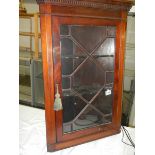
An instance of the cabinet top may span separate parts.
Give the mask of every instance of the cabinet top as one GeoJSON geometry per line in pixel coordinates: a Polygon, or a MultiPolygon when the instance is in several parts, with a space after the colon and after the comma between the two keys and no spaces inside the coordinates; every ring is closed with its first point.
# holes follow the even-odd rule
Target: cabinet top
{"type": "Polygon", "coordinates": [[[78,7],[82,7],[99,8],[104,9],[117,10],[121,10],[123,9],[128,10],[130,9],[133,4],[134,6],[134,0],[35,0],[38,2],[36,3],[42,4],[40,3],[44,4],[48,4],[60,6],[67,6],[78,7]]]}

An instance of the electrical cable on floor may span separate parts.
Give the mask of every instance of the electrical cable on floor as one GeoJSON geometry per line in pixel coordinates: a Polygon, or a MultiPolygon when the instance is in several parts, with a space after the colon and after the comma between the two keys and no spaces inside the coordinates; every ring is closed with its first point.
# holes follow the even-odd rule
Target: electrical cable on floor
{"type": "Polygon", "coordinates": [[[121,126],[123,136],[122,137],[122,142],[127,145],[131,146],[135,148],[135,144],[131,138],[131,137],[127,129],[126,130],[124,126],[121,126]],[[129,144],[123,141],[124,136],[124,132],[131,144],[129,144]]]}
{"type": "Polygon", "coordinates": [[[133,141],[130,136],[129,132],[127,131],[128,130],[123,127],[124,130],[129,140],[135,149],[135,145],[133,141]]]}

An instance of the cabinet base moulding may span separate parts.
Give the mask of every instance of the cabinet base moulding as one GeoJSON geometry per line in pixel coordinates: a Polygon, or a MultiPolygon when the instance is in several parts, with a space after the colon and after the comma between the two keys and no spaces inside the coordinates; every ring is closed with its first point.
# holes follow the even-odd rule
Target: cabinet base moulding
{"type": "Polygon", "coordinates": [[[71,147],[81,144],[82,144],[96,140],[106,137],[111,136],[117,134],[118,134],[122,131],[119,129],[117,130],[109,130],[94,134],[93,134],[79,138],[74,139],[66,141],[53,144],[47,144],[47,150],[48,152],[52,152],[60,150],[71,147]]]}

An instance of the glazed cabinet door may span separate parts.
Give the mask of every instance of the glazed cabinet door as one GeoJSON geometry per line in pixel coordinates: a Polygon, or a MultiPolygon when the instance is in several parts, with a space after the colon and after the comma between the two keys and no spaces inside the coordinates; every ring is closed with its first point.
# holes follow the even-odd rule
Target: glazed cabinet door
{"type": "Polygon", "coordinates": [[[81,18],[73,17],[75,18],[67,17],[52,17],[53,56],[54,58],[54,75],[55,97],[54,109],[56,114],[56,127],[57,141],[62,141],[80,137],[84,135],[92,134],[98,132],[102,132],[105,130],[113,129],[117,121],[116,118],[116,109],[118,102],[117,96],[118,80],[118,76],[119,72],[117,65],[119,62],[118,56],[119,52],[118,48],[119,40],[117,40],[118,36],[119,22],[110,20],[81,18]]]}

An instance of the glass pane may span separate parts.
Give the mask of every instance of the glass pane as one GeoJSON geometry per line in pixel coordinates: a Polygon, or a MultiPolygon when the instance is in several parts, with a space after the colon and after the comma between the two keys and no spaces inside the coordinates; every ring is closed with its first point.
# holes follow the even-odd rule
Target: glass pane
{"type": "Polygon", "coordinates": [[[109,26],[102,26],[64,25],[60,25],[61,49],[62,76],[62,87],[63,91],[62,95],[63,111],[63,132],[66,133],[87,128],[110,123],[112,122],[112,115],[113,91],[114,70],[115,48],[115,27],[109,26]]]}
{"type": "Polygon", "coordinates": [[[20,50],[19,68],[19,103],[22,104],[39,108],[44,108],[44,88],[42,66],[42,60],[40,59],[36,60],[24,57],[26,56],[22,54],[25,52],[21,51],[20,50]]]}
{"type": "Polygon", "coordinates": [[[24,59],[20,59],[19,62],[19,100],[25,102],[29,102],[27,103],[31,104],[32,99],[31,92],[32,94],[31,89],[31,80],[30,73],[31,75],[30,70],[31,66],[30,61],[28,61],[24,59]]]}

